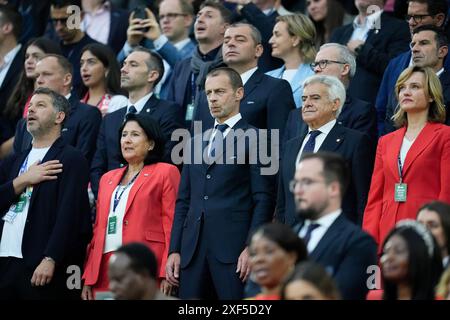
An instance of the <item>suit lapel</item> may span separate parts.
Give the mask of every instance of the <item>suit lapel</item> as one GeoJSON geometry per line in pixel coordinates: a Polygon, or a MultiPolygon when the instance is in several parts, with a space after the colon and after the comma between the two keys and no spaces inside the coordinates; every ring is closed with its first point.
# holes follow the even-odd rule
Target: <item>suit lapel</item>
{"type": "Polygon", "coordinates": [[[154,93],[153,93],[146,103],[143,108],[140,112],[140,114],[145,114],[150,115],[154,113],[157,107],[159,101],[158,97],[157,99],[154,93]]]}
{"type": "Polygon", "coordinates": [[[20,65],[22,63],[23,59],[23,45],[18,52],[16,54],[7,72],[0,88],[0,90],[7,85],[16,74],[17,70],[21,70],[22,69],[20,65]]]}
{"type": "Polygon", "coordinates": [[[392,140],[388,142],[388,147],[390,151],[387,152],[388,164],[397,179],[399,179],[398,166],[398,157],[402,143],[404,135],[405,135],[406,127],[403,127],[393,133],[392,136],[392,140]]]}
{"type": "Polygon", "coordinates": [[[245,100],[245,104],[247,104],[247,102],[246,100],[250,93],[257,88],[263,77],[263,74],[258,68],[248,80],[244,86],[244,97],[241,103],[241,106],[245,100]]]}
{"type": "Polygon", "coordinates": [[[403,171],[403,175],[406,175],[407,171],[411,166],[414,161],[424,150],[434,139],[437,136],[435,132],[439,130],[439,124],[434,124],[428,123],[422,130],[417,137],[409,150],[406,156],[403,171]]]}
{"type": "Polygon", "coordinates": [[[127,168],[128,167],[125,167],[118,169],[114,175],[110,177],[111,178],[107,181],[106,185],[102,185],[103,190],[101,194],[104,194],[104,198],[106,199],[106,205],[105,210],[106,214],[108,214],[110,210],[110,205],[113,194],[114,191],[119,184],[127,168]]]}
{"type": "Polygon", "coordinates": [[[343,222],[344,217],[342,212],[336,219],[333,223],[328,229],[318,243],[314,250],[310,253],[310,257],[317,261],[319,260],[326,250],[332,244],[336,242],[336,238],[341,234],[341,231],[344,225],[343,222]]]}
{"type": "Polygon", "coordinates": [[[128,213],[130,207],[133,202],[135,197],[142,185],[148,181],[151,177],[153,166],[148,167],[144,166],[144,167],[137,178],[132,187],[129,193],[126,206],[125,215],[124,214],[125,217],[128,213]]]}
{"type": "Polygon", "coordinates": [[[319,149],[321,151],[328,151],[332,152],[339,148],[339,146],[343,143],[345,135],[340,125],[336,123],[326,137],[319,149]]]}

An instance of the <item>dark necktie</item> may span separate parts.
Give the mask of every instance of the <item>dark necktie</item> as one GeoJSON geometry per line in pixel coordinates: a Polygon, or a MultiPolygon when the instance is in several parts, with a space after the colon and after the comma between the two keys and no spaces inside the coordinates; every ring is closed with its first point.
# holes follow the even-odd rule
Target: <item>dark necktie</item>
{"type": "Polygon", "coordinates": [[[320,134],[321,134],[321,131],[316,130],[314,131],[309,132],[309,138],[304,147],[302,153],[302,155],[306,153],[312,153],[314,152],[315,144],[316,137],[320,134]]]}
{"type": "Polygon", "coordinates": [[[136,114],[137,112],[137,110],[132,104],[129,108],[127,113],[129,113],[136,114]]]}
{"type": "Polygon", "coordinates": [[[216,132],[211,143],[210,153],[210,157],[213,158],[216,156],[216,148],[217,150],[219,144],[222,145],[223,145],[224,135],[225,130],[229,127],[228,126],[227,124],[219,124],[215,126],[216,132]]]}
{"type": "Polygon", "coordinates": [[[308,227],[305,236],[304,235],[303,240],[305,244],[305,246],[307,246],[309,242],[313,231],[321,225],[316,223],[310,223],[308,227]]]}

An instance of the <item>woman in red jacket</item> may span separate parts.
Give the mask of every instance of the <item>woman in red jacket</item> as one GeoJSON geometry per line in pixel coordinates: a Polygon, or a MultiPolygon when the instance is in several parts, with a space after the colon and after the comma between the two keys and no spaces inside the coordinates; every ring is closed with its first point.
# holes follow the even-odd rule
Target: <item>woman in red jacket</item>
{"type": "Polygon", "coordinates": [[[86,300],[93,300],[95,291],[108,291],[108,262],[111,254],[121,246],[131,242],[139,242],[148,246],[155,254],[159,267],[158,272],[161,289],[168,294],[170,287],[165,280],[165,267],[169,244],[175,205],[180,179],[179,171],[175,166],[161,162],[164,146],[163,137],[158,124],[147,115],[129,114],[119,131],[120,137],[121,154],[127,165],[122,168],[110,171],[101,177],[97,205],[97,214],[92,241],[88,247],[87,258],[83,275],[84,283],[82,298],[86,300]]]}
{"type": "Polygon", "coordinates": [[[408,68],[402,72],[396,84],[395,90],[399,103],[399,108],[392,118],[400,129],[380,138],[377,149],[375,164],[368,200],[363,219],[363,229],[372,235],[380,246],[387,234],[395,225],[397,221],[405,219],[415,219],[416,213],[423,204],[433,200],[450,201],[450,127],[443,124],[445,117],[445,108],[443,102],[442,88],[438,78],[432,69],[415,66],[408,68]]]}

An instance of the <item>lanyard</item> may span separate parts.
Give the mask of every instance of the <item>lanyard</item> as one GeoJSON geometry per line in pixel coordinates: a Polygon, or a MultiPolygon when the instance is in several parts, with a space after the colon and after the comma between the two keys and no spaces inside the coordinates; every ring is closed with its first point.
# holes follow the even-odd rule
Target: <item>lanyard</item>
{"type": "Polygon", "coordinates": [[[121,199],[123,194],[128,187],[135,181],[140,172],[140,170],[128,183],[121,191],[119,195],[120,184],[115,193],[114,198],[113,209],[113,213],[115,213],[115,211],[121,199]]]}
{"type": "Polygon", "coordinates": [[[195,76],[193,72],[191,74],[191,97],[192,99],[191,103],[194,104],[196,92],[196,89],[195,76]]]}
{"type": "Polygon", "coordinates": [[[402,177],[403,179],[402,172],[403,167],[401,162],[400,155],[398,157],[398,170],[400,179],[400,183],[402,183],[402,177]]]}

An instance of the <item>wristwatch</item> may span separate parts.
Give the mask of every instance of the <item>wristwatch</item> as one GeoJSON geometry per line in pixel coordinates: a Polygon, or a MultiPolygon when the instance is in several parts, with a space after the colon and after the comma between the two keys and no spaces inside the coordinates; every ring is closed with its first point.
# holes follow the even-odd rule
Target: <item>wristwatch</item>
{"type": "Polygon", "coordinates": [[[363,44],[361,44],[355,48],[354,51],[356,56],[360,54],[361,51],[363,46],[365,45],[363,44]]]}
{"type": "Polygon", "coordinates": [[[49,257],[44,257],[43,261],[44,260],[46,261],[50,261],[54,263],[55,263],[55,260],[53,258],[49,257]]]}

